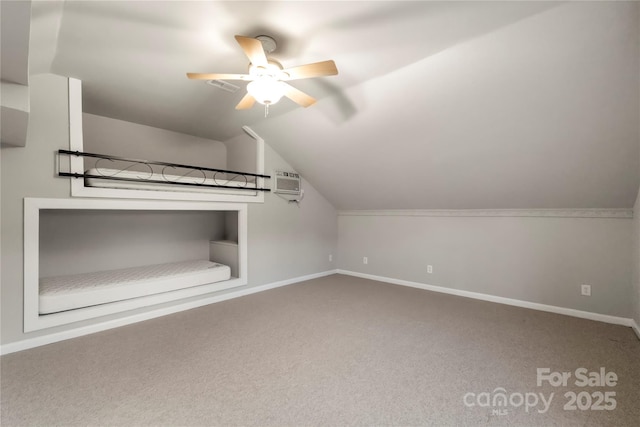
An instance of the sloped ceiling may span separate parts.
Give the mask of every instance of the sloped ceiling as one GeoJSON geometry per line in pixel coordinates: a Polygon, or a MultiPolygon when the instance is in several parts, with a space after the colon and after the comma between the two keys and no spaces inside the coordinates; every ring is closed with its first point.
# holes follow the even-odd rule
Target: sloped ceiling
{"type": "Polygon", "coordinates": [[[0,42],[1,52],[0,59],[0,76],[3,81],[27,86],[29,82],[28,79],[28,65],[30,18],[30,1],[22,2],[3,2],[0,6],[0,42]]]}
{"type": "MultiPolygon", "coordinates": [[[[82,79],[86,112],[224,141],[240,133],[242,125],[249,124],[339,209],[478,208],[631,208],[640,183],[640,5],[635,2],[64,2],[50,72],[82,79]],[[317,105],[302,110],[286,99],[272,107],[266,119],[258,106],[248,112],[233,110],[244,89],[233,95],[185,78],[186,71],[245,73],[247,61],[233,39],[234,34],[253,36],[266,33],[275,37],[280,46],[273,55],[287,67],[334,58],[340,71],[340,76],[294,82],[295,86],[320,99],[317,105]]],[[[32,21],[32,40],[39,30],[32,21]]]]}
{"type": "Polygon", "coordinates": [[[11,146],[24,147],[26,143],[29,118],[29,71],[28,66],[31,1],[0,3],[0,120],[0,143],[4,146],[11,146]]]}

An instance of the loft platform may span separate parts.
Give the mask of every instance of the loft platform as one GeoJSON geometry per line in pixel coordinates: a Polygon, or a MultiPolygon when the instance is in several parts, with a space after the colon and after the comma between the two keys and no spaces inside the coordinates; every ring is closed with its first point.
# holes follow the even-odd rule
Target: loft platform
{"type": "Polygon", "coordinates": [[[82,103],[82,81],[70,77],[68,84],[69,114],[69,146],[54,153],[57,158],[59,176],[69,177],[71,198],[87,198],[194,201],[201,202],[264,203],[270,176],[264,174],[265,141],[248,126],[241,127],[248,137],[241,133],[228,145],[223,142],[181,134],[93,115],[83,112],[82,103]],[[151,167],[152,172],[130,176],[130,172],[149,172],[151,167]],[[103,169],[99,171],[90,171],[94,168],[103,169]],[[115,155],[96,154],[103,152],[115,155]]]}
{"type": "Polygon", "coordinates": [[[103,154],[66,150],[60,149],[57,154],[58,176],[62,177],[83,178],[85,187],[157,191],[206,192],[240,194],[247,193],[268,192],[271,190],[260,185],[265,180],[271,177],[267,175],[166,162],[128,158],[103,154]],[[66,171],[62,170],[61,156],[73,156],[79,158],[90,158],[95,159],[94,167],[87,170],[83,173],[66,171]]]}

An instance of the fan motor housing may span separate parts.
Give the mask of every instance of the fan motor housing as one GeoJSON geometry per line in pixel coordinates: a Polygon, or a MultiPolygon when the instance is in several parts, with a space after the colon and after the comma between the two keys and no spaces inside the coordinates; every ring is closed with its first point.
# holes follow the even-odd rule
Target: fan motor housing
{"type": "Polygon", "coordinates": [[[277,45],[276,41],[272,37],[265,35],[260,35],[254,38],[258,40],[262,43],[263,49],[266,53],[270,53],[274,51],[277,47],[277,45]]]}

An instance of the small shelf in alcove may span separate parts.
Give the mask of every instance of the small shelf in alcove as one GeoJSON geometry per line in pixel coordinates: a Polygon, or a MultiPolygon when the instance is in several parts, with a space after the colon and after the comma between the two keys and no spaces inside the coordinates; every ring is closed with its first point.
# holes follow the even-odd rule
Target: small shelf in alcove
{"type": "Polygon", "coordinates": [[[230,266],[232,277],[238,277],[238,242],[231,240],[218,240],[209,242],[210,250],[210,261],[211,261],[230,266]]]}

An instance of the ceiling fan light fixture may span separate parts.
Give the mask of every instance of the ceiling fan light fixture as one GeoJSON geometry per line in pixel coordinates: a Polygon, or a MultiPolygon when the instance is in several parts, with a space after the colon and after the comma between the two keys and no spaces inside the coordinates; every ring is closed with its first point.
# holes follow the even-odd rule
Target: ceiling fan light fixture
{"type": "Polygon", "coordinates": [[[267,57],[267,54],[275,50],[276,46],[275,40],[271,37],[262,35],[255,38],[238,35],[234,37],[249,60],[249,74],[199,73],[186,73],[189,79],[205,80],[212,81],[238,80],[249,81],[247,85],[247,92],[236,106],[236,110],[244,110],[252,108],[256,102],[265,106],[265,117],[267,116],[269,105],[277,103],[283,95],[303,107],[308,107],[317,102],[314,98],[286,83],[290,80],[297,80],[318,77],[337,75],[338,71],[334,61],[330,60],[306,64],[286,69],[277,61],[267,57]]]}
{"type": "Polygon", "coordinates": [[[259,78],[251,82],[247,86],[247,90],[249,94],[255,98],[258,103],[265,105],[269,105],[277,103],[282,97],[284,95],[285,89],[280,82],[272,78],[266,77],[262,78],[259,78]]]}

